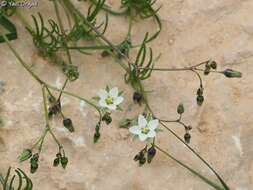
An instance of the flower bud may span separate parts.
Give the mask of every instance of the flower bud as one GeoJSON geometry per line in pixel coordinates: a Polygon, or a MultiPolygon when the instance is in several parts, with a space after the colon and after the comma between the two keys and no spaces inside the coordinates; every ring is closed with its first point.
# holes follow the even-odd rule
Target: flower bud
{"type": "Polygon", "coordinates": [[[70,118],[65,118],[63,121],[63,123],[64,127],[68,129],[70,133],[71,132],[74,132],[74,129],[72,121],[70,118]]]}
{"type": "Polygon", "coordinates": [[[192,128],[192,126],[188,125],[190,126],[186,126],[185,129],[185,130],[190,131],[192,128]]]}
{"type": "Polygon", "coordinates": [[[29,149],[25,149],[18,158],[20,162],[22,162],[29,159],[32,155],[32,151],[29,149]]]}
{"type": "Polygon", "coordinates": [[[60,161],[63,168],[65,169],[68,163],[68,158],[64,156],[65,157],[62,157],[60,161]]]}
{"type": "Polygon", "coordinates": [[[180,115],[184,113],[184,108],[183,104],[179,104],[177,108],[177,113],[180,114],[180,115]]]}
{"type": "Polygon", "coordinates": [[[34,154],[30,160],[31,163],[37,163],[39,160],[39,154],[37,153],[35,154],[34,154]]]}
{"type": "Polygon", "coordinates": [[[190,142],[191,136],[187,131],[184,136],[184,139],[187,144],[191,143],[190,142]]]}
{"type": "Polygon", "coordinates": [[[146,159],[147,158],[144,157],[140,158],[139,163],[140,166],[144,165],[146,163],[146,159]]]}
{"type": "Polygon", "coordinates": [[[210,63],[210,67],[213,69],[217,69],[217,63],[214,61],[213,61],[210,63]]]}
{"type": "Polygon", "coordinates": [[[111,119],[110,113],[105,113],[103,117],[102,116],[102,121],[105,121],[108,126],[112,121],[112,117],[111,119]]]}
{"type": "Polygon", "coordinates": [[[210,67],[209,63],[207,63],[204,71],[204,75],[208,75],[209,74],[211,70],[211,65],[210,67]]]}
{"type": "Polygon", "coordinates": [[[51,103],[52,103],[56,102],[56,98],[53,96],[49,95],[48,97],[48,101],[51,103]]]}
{"type": "Polygon", "coordinates": [[[101,54],[102,57],[106,57],[110,55],[109,51],[108,50],[104,50],[101,54]]]}
{"type": "Polygon", "coordinates": [[[200,95],[198,95],[196,101],[197,99],[197,103],[200,107],[203,103],[204,101],[204,96],[200,95]]]}
{"type": "Polygon", "coordinates": [[[95,128],[96,133],[99,133],[100,129],[100,123],[98,123],[95,128]]]}
{"type": "Polygon", "coordinates": [[[230,69],[225,69],[227,70],[223,71],[223,73],[226,77],[231,78],[241,78],[242,77],[242,73],[241,72],[230,69]]]}
{"type": "Polygon", "coordinates": [[[134,161],[139,161],[140,160],[140,156],[139,152],[136,156],[135,154],[134,161]]]}
{"type": "Polygon", "coordinates": [[[206,66],[205,70],[204,71],[204,75],[208,75],[209,74],[211,69],[210,66],[206,66]]]}
{"type": "Polygon", "coordinates": [[[199,88],[197,91],[197,95],[200,96],[204,95],[203,94],[203,88],[199,88]]]}
{"type": "Polygon", "coordinates": [[[59,101],[58,103],[53,105],[50,107],[49,106],[48,114],[50,118],[52,116],[55,115],[61,111],[61,105],[59,101]]]}
{"type": "Polygon", "coordinates": [[[148,150],[147,157],[148,163],[151,163],[152,160],[156,154],[156,148],[155,150],[154,146],[150,147],[148,150]]]}
{"type": "Polygon", "coordinates": [[[60,162],[60,157],[59,159],[58,157],[54,159],[53,166],[56,167],[58,166],[60,162]]]}
{"type": "Polygon", "coordinates": [[[135,103],[139,103],[140,104],[143,99],[143,94],[139,92],[134,92],[133,96],[133,100],[135,103]]]}
{"type": "Polygon", "coordinates": [[[79,74],[78,67],[73,65],[69,65],[65,66],[63,70],[66,75],[70,81],[74,81],[79,78],[79,74]]]}
{"type": "Polygon", "coordinates": [[[100,136],[100,132],[96,132],[94,135],[93,139],[94,143],[97,143],[101,135],[100,136]]]}
{"type": "Polygon", "coordinates": [[[39,154],[37,153],[35,154],[34,154],[30,160],[30,171],[32,174],[36,172],[38,168],[39,164],[38,166],[39,156],[39,154]]]}
{"type": "Polygon", "coordinates": [[[32,174],[36,172],[39,166],[37,162],[33,163],[31,163],[30,170],[30,171],[32,174]]]}

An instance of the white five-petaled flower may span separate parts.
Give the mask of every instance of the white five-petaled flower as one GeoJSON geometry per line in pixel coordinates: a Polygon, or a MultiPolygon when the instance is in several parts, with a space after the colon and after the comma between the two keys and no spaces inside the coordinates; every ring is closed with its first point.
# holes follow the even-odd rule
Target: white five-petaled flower
{"type": "Polygon", "coordinates": [[[132,133],[138,136],[141,141],[144,141],[149,138],[154,138],[156,135],[156,131],[155,131],[158,126],[159,122],[158,119],[152,119],[148,121],[147,120],[143,115],[139,115],[138,118],[138,124],[135,126],[130,127],[129,130],[132,133]]]}
{"type": "Polygon", "coordinates": [[[99,99],[100,97],[98,104],[99,102],[99,105],[103,108],[108,108],[110,110],[116,110],[117,106],[121,103],[122,103],[124,99],[123,97],[119,95],[119,92],[117,87],[115,87],[113,88],[108,91],[104,90],[100,90],[98,93],[99,99]]]}

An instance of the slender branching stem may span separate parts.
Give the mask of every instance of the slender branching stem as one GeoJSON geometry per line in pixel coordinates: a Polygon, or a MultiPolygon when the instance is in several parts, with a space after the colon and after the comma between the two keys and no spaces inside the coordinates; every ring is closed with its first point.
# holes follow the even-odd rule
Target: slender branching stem
{"type": "Polygon", "coordinates": [[[67,42],[66,38],[67,40],[67,35],[66,35],[62,21],[60,15],[58,5],[56,0],[53,0],[54,7],[56,14],[57,19],[60,27],[61,33],[63,36],[63,45],[66,47],[65,50],[66,51],[69,62],[69,64],[72,64],[72,61],[70,52],[68,48],[67,49],[68,45],[67,42]]]}
{"type": "Polygon", "coordinates": [[[177,159],[170,154],[159,146],[158,145],[154,145],[156,148],[158,150],[168,157],[176,162],[183,167],[187,169],[192,173],[204,181],[211,186],[218,190],[223,190],[225,189],[221,187],[214,182],[213,182],[199,173],[199,172],[193,169],[187,165],[177,159]]]}
{"type": "MultiPolygon", "coordinates": [[[[79,18],[83,21],[82,26],[86,29],[91,29],[104,43],[108,45],[106,47],[103,45],[99,47],[95,45],[94,49],[105,48],[109,48],[115,51],[115,53],[121,56],[128,66],[120,62],[120,66],[129,73],[131,72],[131,65],[135,66],[131,61],[127,55],[126,55],[115,45],[102,34],[98,30],[93,24],[88,21],[72,3],[70,0],[65,0],[61,1],[57,0],[53,0],[53,2],[58,22],[60,26],[61,32],[63,36],[63,49],[66,51],[70,65],[72,63],[70,51],[72,49],[80,49],[80,47],[68,47],[67,40],[67,36],[64,29],[63,24],[60,17],[59,8],[57,3],[59,3],[65,8],[65,12],[69,11],[72,17],[79,18]]],[[[101,122],[102,115],[100,108],[90,101],[83,98],[75,94],[64,90],[67,84],[68,78],[65,82],[62,89],[57,88],[47,83],[40,79],[22,59],[12,46],[10,44],[5,35],[4,37],[8,46],[20,62],[21,64],[31,75],[42,87],[43,98],[45,119],[46,121],[46,130],[42,136],[35,145],[37,146],[40,142],[40,152],[45,137],[48,131],[50,133],[61,150],[62,146],[52,131],[49,122],[47,105],[46,90],[51,96],[52,94],[49,89],[60,92],[58,100],[60,100],[62,94],[68,95],[83,101],[95,108],[99,114],[99,122],[101,122]]],[[[181,115],[180,119],[174,120],[159,120],[160,124],[172,134],[181,142],[195,155],[214,173],[226,190],[229,190],[229,188],[219,175],[207,161],[200,156],[197,152],[186,143],[172,130],[164,123],[169,122],[178,123],[186,127],[186,126],[181,120],[181,115]]],[[[190,71],[195,73],[198,77],[200,82],[200,86],[202,87],[202,80],[200,74],[196,71],[205,71],[197,67],[207,63],[207,61],[194,65],[189,67],[179,68],[146,68],[138,67],[138,69],[142,69],[156,71],[190,71]]],[[[153,140],[153,145],[160,151],[170,158],[196,175],[204,181],[218,190],[225,190],[199,173],[183,163],[172,156],[166,151],[156,145],[153,140]]],[[[149,111],[155,118],[155,115],[152,110],[148,102],[147,94],[144,88],[140,79],[137,79],[138,88],[144,94],[145,111],[149,111]]],[[[130,11],[129,25],[127,37],[131,37],[132,23],[132,15],[130,11]]],[[[30,29],[32,28],[22,16],[21,21],[30,29]]],[[[109,12],[114,12],[105,6],[102,7],[109,12]]],[[[209,71],[216,73],[221,73],[221,71],[209,71]]],[[[93,3],[96,3],[96,0],[92,0],[93,3]]],[[[159,20],[157,16],[155,18],[159,20]]],[[[127,9],[127,13],[129,13],[127,9]]]]}
{"type": "Polygon", "coordinates": [[[229,190],[229,188],[220,176],[210,164],[201,156],[189,145],[181,138],[171,129],[166,125],[165,125],[163,121],[160,121],[160,124],[166,129],[173,135],[182,143],[195,155],[212,171],[223,185],[224,186],[226,190],[229,190]]]}
{"type": "Polygon", "coordinates": [[[78,99],[84,101],[91,106],[96,109],[99,114],[99,121],[101,121],[102,115],[100,110],[99,107],[90,101],[82,97],[70,92],[60,89],[49,84],[48,84],[39,78],[32,70],[23,60],[13,47],[11,45],[5,35],[4,34],[4,39],[5,39],[7,44],[10,49],[14,54],[21,64],[31,75],[40,85],[44,86],[45,89],[47,89],[47,91],[51,93],[49,90],[49,88],[59,92],[61,92],[68,95],[78,99]]]}
{"type": "MultiPolygon", "coordinates": [[[[120,51],[120,49],[113,44],[102,34],[79,12],[69,0],[64,0],[64,1],[68,7],[69,6],[71,10],[77,13],[83,20],[87,26],[91,28],[94,32],[116,52],[120,55],[121,55],[124,60],[129,64],[133,64],[132,63],[127,56],[120,51]]],[[[200,84],[202,85],[202,81],[200,75],[194,70],[198,67],[202,65],[207,63],[207,61],[205,61],[189,67],[181,68],[149,68],[155,71],[184,71],[188,70],[193,72],[197,74],[200,80],[200,84]]],[[[221,182],[226,189],[229,189],[225,183],[213,168],[194,150],[188,145],[175,133],[167,127],[164,123],[160,122],[160,123],[182,142],[189,149],[197,156],[211,169],[221,182]]],[[[146,94],[143,86],[140,80],[138,80],[139,86],[142,93],[143,91],[144,97],[144,101],[146,105],[146,108],[144,109],[148,109],[151,113],[153,113],[150,106],[149,106],[146,94]]],[[[140,69],[144,69],[146,68],[142,68],[140,69]]],[[[128,72],[130,72],[129,69],[128,72]]]]}

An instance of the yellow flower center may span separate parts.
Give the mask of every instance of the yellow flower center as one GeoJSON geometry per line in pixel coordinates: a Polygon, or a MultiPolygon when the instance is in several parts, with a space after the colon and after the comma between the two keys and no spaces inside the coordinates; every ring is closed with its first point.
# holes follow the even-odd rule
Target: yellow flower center
{"type": "Polygon", "coordinates": [[[114,104],[113,103],[113,98],[111,97],[107,97],[109,98],[105,98],[107,99],[105,100],[108,105],[114,104]]]}
{"type": "Polygon", "coordinates": [[[144,134],[148,134],[150,130],[148,127],[145,127],[141,129],[141,132],[144,134]]]}

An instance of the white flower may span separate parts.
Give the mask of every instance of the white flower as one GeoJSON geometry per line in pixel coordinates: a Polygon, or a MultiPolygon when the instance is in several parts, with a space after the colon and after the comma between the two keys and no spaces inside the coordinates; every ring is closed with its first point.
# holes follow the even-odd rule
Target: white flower
{"type": "Polygon", "coordinates": [[[117,106],[121,103],[123,102],[124,98],[121,96],[119,96],[119,92],[117,87],[115,87],[113,88],[108,91],[104,90],[100,90],[98,93],[99,99],[100,97],[98,104],[99,102],[99,105],[103,108],[108,108],[110,110],[116,110],[117,106]]]}
{"type": "Polygon", "coordinates": [[[139,115],[138,118],[138,125],[130,127],[129,130],[132,133],[139,136],[139,139],[142,141],[144,141],[149,138],[154,138],[156,136],[156,132],[155,130],[158,126],[159,122],[158,119],[156,119],[148,121],[146,119],[143,115],[139,115]]]}

